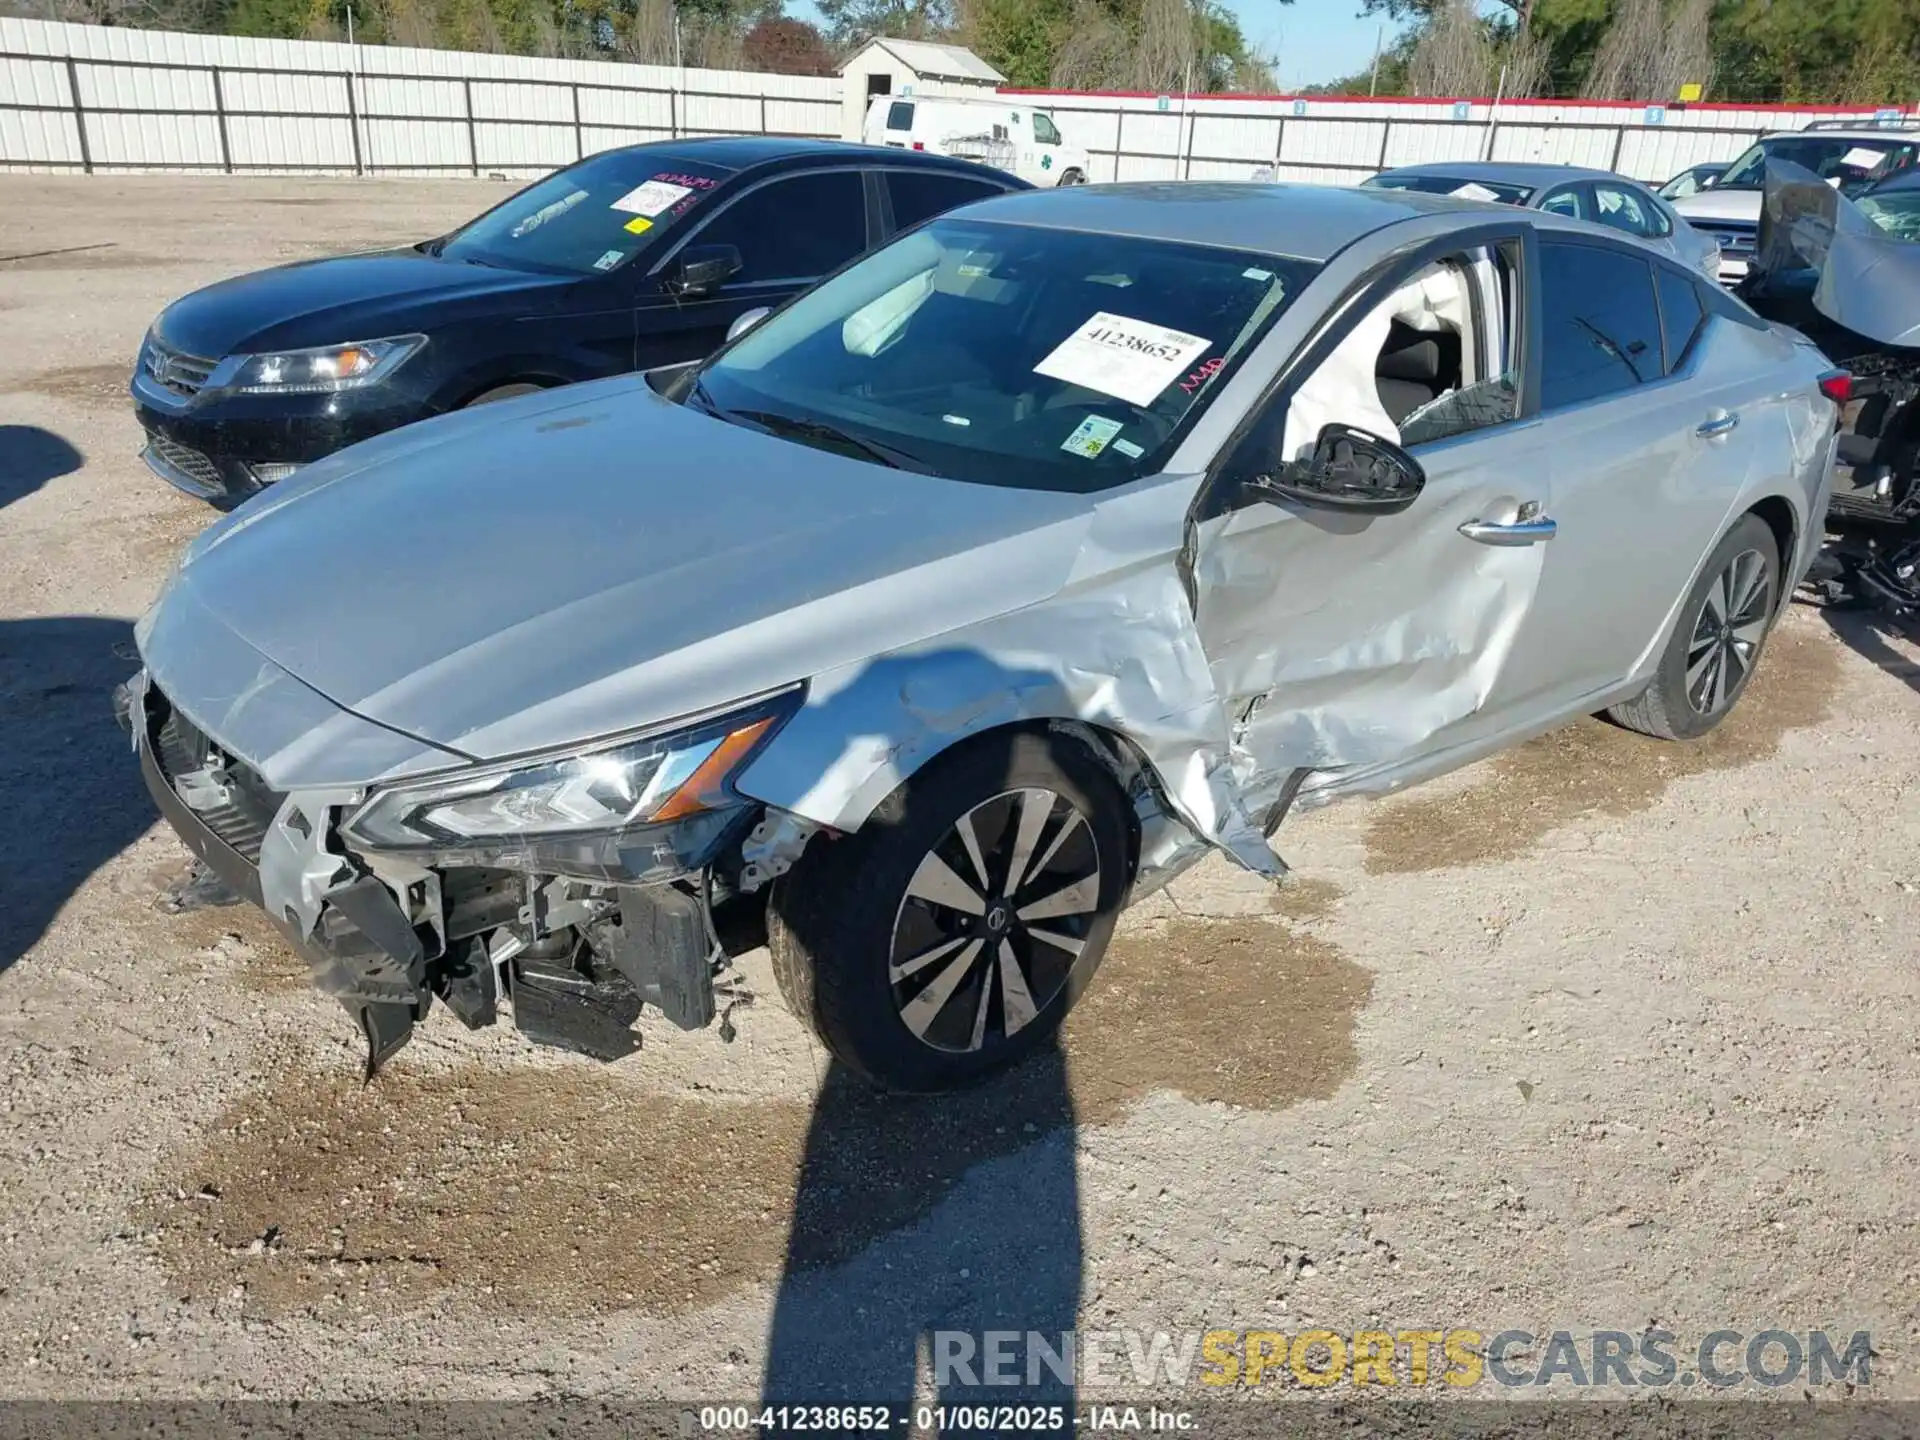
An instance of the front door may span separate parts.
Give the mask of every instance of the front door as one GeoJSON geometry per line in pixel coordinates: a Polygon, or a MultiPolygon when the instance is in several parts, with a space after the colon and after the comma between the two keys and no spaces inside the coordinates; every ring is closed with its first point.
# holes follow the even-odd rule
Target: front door
{"type": "Polygon", "coordinates": [[[778,305],[868,248],[870,211],[865,174],[853,169],[809,170],[768,179],[730,200],[694,229],[656,266],[644,288],[637,320],[639,369],[701,359],[720,346],[732,321],[753,308],[778,305]],[[676,295],[670,285],[674,260],[682,247],[731,245],[739,251],[743,267],[730,279],[703,296],[676,295]]]}
{"type": "Polygon", "coordinates": [[[1518,362],[1509,325],[1518,251],[1501,247],[1497,267],[1487,254],[1446,257],[1437,305],[1398,289],[1357,319],[1304,381],[1286,387],[1250,428],[1215,492],[1231,498],[1235,468],[1260,473],[1309,446],[1322,423],[1338,420],[1407,444],[1426,473],[1425,487],[1410,507],[1396,514],[1367,514],[1242,499],[1200,523],[1193,563],[1196,623],[1235,735],[1250,797],[1270,793],[1278,777],[1296,768],[1328,770],[1391,764],[1445,743],[1465,724],[1482,719],[1530,613],[1545,556],[1539,543],[1483,543],[1462,527],[1524,527],[1543,504],[1554,443],[1538,423],[1512,419],[1518,362]]]}

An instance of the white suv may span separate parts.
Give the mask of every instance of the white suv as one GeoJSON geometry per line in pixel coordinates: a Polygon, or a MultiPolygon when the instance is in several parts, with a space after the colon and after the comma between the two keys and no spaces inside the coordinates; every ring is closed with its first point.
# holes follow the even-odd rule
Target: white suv
{"type": "Polygon", "coordinates": [[[1721,178],[1706,190],[1669,202],[1692,226],[1720,243],[1719,279],[1732,286],[1745,276],[1755,248],[1767,159],[1784,160],[1803,167],[1849,195],[1897,170],[1913,165],[1920,154],[1920,121],[1906,120],[1888,124],[1831,120],[1816,122],[1803,130],[1765,136],[1730,165],[1721,178]]]}

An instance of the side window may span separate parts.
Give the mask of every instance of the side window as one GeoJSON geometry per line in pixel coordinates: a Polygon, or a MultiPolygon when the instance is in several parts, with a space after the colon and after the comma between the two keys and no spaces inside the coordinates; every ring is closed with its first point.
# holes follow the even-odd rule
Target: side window
{"type": "Polygon", "coordinates": [[[730,284],[814,279],[838,267],[867,248],[865,192],[860,174],[852,171],[802,173],[768,183],[732,203],[691,239],[694,244],[730,244],[739,248],[744,267],[730,284]]]}
{"type": "Polygon", "coordinates": [[[1618,251],[1543,238],[1541,243],[1542,319],[1542,407],[1552,409],[1617,394],[1663,375],[1662,338],[1650,262],[1618,251]]]}
{"type": "Polygon", "coordinates": [[[1581,190],[1577,185],[1554,192],[1537,207],[1546,212],[1583,220],[1590,218],[1581,190]]]}
{"type": "Polygon", "coordinates": [[[1035,111],[1033,115],[1033,124],[1036,140],[1040,143],[1054,145],[1062,143],[1060,133],[1050,118],[1044,114],[1035,111]]]}
{"type": "Polygon", "coordinates": [[[1649,206],[1637,193],[1624,187],[1606,183],[1595,183],[1593,190],[1599,223],[1641,238],[1652,238],[1660,233],[1649,206]]]}
{"type": "Polygon", "coordinates": [[[890,105],[885,126],[889,130],[911,131],[914,118],[914,105],[910,102],[895,102],[890,105]]]}
{"type": "Polygon", "coordinates": [[[1681,365],[1705,318],[1698,285],[1689,278],[1662,266],[1656,266],[1656,277],[1662,330],[1665,344],[1666,374],[1672,374],[1681,365]]]}
{"type": "Polygon", "coordinates": [[[931,171],[892,170],[884,173],[896,230],[903,230],[954,207],[1004,193],[1001,187],[974,178],[931,171]]]}

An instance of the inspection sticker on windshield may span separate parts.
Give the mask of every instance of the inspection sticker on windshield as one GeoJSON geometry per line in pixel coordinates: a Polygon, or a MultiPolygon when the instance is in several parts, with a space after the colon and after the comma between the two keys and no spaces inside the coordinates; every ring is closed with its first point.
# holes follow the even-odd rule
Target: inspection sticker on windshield
{"type": "Polygon", "coordinates": [[[638,216],[627,222],[623,228],[629,233],[641,234],[651,229],[654,223],[651,219],[643,216],[638,216]]]}
{"type": "Polygon", "coordinates": [[[1087,416],[1062,444],[1061,449],[1090,459],[1098,457],[1124,426],[1122,422],[1098,416],[1087,416]]]}
{"type": "Polygon", "coordinates": [[[1212,344],[1208,339],[1120,315],[1099,311],[1036,365],[1033,372],[1107,394],[1144,408],[1212,344]]]}
{"type": "Polygon", "coordinates": [[[612,202],[611,209],[647,217],[657,216],[691,193],[690,187],[670,183],[655,179],[647,181],[612,202]]]}
{"type": "Polygon", "coordinates": [[[1885,157],[1885,153],[1868,147],[1856,147],[1847,151],[1841,158],[1840,163],[1851,168],[1870,170],[1880,164],[1885,157]]]}
{"type": "Polygon", "coordinates": [[[618,265],[624,258],[624,252],[617,250],[607,250],[594,263],[594,269],[601,271],[607,271],[618,265]]]}
{"type": "Polygon", "coordinates": [[[1496,192],[1475,182],[1469,182],[1449,192],[1451,196],[1489,202],[1498,201],[1499,197],[1496,192]]]}

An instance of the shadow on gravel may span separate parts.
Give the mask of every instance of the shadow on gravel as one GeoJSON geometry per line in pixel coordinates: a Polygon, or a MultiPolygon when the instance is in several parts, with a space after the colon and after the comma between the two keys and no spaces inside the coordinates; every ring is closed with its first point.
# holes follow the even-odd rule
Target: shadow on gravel
{"type": "Polygon", "coordinates": [[[67,900],[92,873],[142,835],[156,818],[125,739],[112,715],[110,691],[136,669],[130,621],[96,617],[55,617],[0,621],[0,787],[0,945],[0,971],[6,970],[38,940],[67,900]]]}
{"type": "Polygon", "coordinates": [[[52,479],[78,470],[84,461],[81,453],[62,437],[52,432],[33,426],[0,425],[0,509],[36,491],[52,479]]]}
{"type": "Polygon", "coordinates": [[[1877,609],[1824,607],[1821,612],[1822,618],[1833,632],[1850,648],[1889,675],[1901,680],[1911,688],[1920,691],[1920,665],[1888,642],[1895,639],[1911,645],[1920,644],[1920,635],[1893,616],[1877,609]]]}

